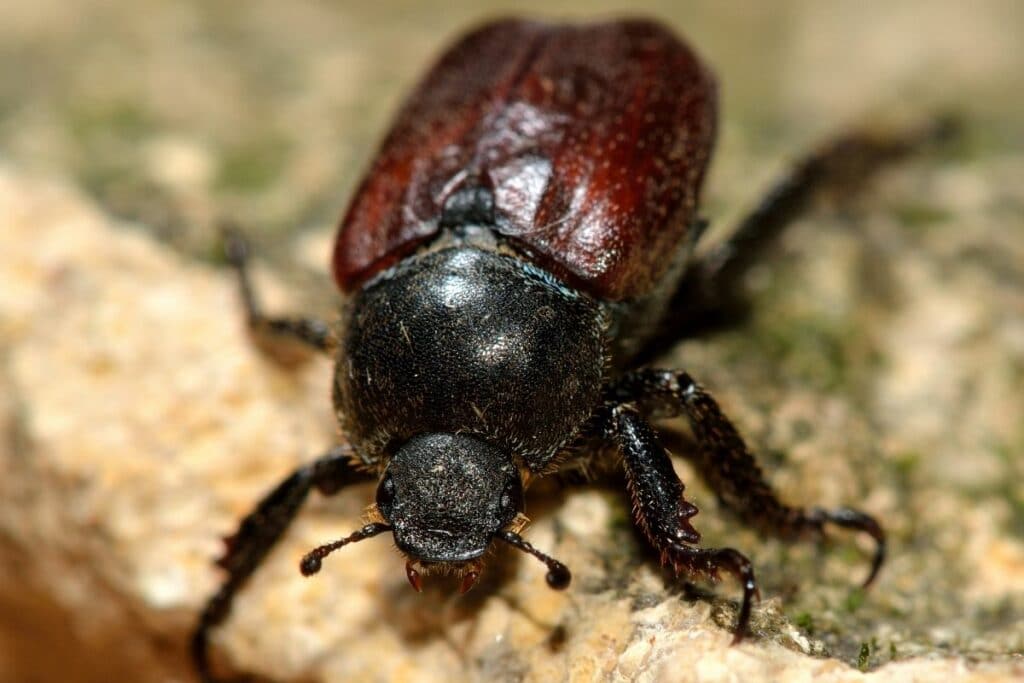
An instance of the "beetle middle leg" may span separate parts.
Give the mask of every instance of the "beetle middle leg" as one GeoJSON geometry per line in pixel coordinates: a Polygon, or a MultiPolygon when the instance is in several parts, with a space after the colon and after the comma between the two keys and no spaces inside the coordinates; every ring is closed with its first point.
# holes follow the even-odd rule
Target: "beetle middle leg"
{"type": "Polygon", "coordinates": [[[239,230],[227,226],[223,231],[225,256],[237,275],[239,288],[249,327],[259,346],[286,363],[294,361],[293,354],[288,354],[281,342],[296,342],[307,349],[323,352],[331,352],[336,346],[337,342],[328,324],[322,320],[306,317],[267,316],[262,310],[253,288],[249,271],[249,244],[239,230]]]}
{"type": "Polygon", "coordinates": [[[763,531],[787,539],[820,538],[827,524],[867,533],[875,542],[876,546],[865,587],[874,580],[885,558],[886,550],[885,534],[879,523],[868,514],[849,508],[825,509],[792,507],[779,500],[741,436],[713,398],[685,372],[653,369],[641,369],[624,375],[612,387],[611,394],[615,401],[630,401],[643,413],[656,417],[686,416],[698,442],[696,465],[722,502],[747,523],[763,531]]]}
{"type": "Polygon", "coordinates": [[[210,631],[226,619],[235,596],[288,528],[313,488],[326,495],[332,495],[348,485],[370,480],[374,475],[354,467],[352,454],[348,446],[338,446],[312,463],[298,468],[262,499],[253,511],[244,518],[235,534],[226,539],[226,553],[216,563],[228,572],[228,577],[217,592],[207,603],[202,612],[191,642],[191,655],[204,683],[213,683],[217,680],[210,672],[208,642],[210,631]]]}

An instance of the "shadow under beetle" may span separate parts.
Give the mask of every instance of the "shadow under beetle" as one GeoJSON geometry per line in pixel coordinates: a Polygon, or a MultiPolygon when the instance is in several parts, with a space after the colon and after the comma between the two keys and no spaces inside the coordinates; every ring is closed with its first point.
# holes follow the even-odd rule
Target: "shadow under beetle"
{"type": "Polygon", "coordinates": [[[333,402],[347,443],[289,475],[241,523],[220,563],[228,578],[203,611],[191,645],[200,679],[213,682],[208,655],[209,631],[225,619],[234,596],[283,534],[312,489],[331,495],[354,483],[374,479],[380,482],[364,526],[349,536],[310,551],[300,562],[303,575],[317,573],[325,556],[345,545],[389,531],[407,558],[407,577],[416,590],[429,572],[455,572],[467,591],[482,571],[482,557],[496,539],[544,561],[550,587],[563,590],[571,582],[568,568],[524,541],[523,490],[532,479],[590,458],[621,457],[635,523],[666,565],[684,579],[734,574],[743,589],[734,638],[742,639],[758,589],[751,563],[736,549],[699,547],[700,534],[690,523],[698,509],[683,497],[684,487],[648,420],[683,415],[697,438],[696,465],[725,504],[749,525],[787,539],[819,539],[826,523],[867,533],[877,544],[866,585],[874,579],[885,557],[885,535],[875,519],[857,510],[790,507],[776,497],[739,433],[709,394],[687,372],[639,366],[671,343],[736,317],[746,273],[820,189],[844,190],[938,134],[934,126],[883,137],[858,132],[838,138],[796,164],[726,241],[697,260],[691,250],[706,224],[698,215],[698,197],[716,134],[715,80],[690,49],[659,24],[637,20],[575,26],[505,20],[472,31],[446,52],[404,104],[340,226],[333,258],[333,275],[347,299],[337,328],[310,319],[269,317],[261,311],[247,277],[247,245],[234,233],[227,237],[228,258],[236,267],[250,326],[262,339],[298,341],[336,357],[333,402]]]}

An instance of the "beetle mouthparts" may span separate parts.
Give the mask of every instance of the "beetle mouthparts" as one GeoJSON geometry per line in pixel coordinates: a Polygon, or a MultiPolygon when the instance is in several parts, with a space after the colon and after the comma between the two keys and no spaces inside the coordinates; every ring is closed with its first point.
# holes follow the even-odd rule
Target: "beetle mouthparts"
{"type": "Polygon", "coordinates": [[[469,570],[464,576],[461,584],[460,585],[460,594],[465,594],[475,585],[480,576],[480,572],[476,570],[469,570]]]}
{"type": "Polygon", "coordinates": [[[414,568],[411,561],[407,561],[406,566],[406,573],[410,584],[417,593],[422,592],[422,581],[420,573],[414,568]]]}
{"type": "Polygon", "coordinates": [[[406,561],[406,574],[410,584],[416,592],[423,592],[423,582],[422,577],[431,573],[452,574],[461,579],[459,590],[460,594],[465,594],[475,586],[482,573],[483,563],[479,561],[472,561],[464,563],[423,563],[415,558],[406,561]]]}

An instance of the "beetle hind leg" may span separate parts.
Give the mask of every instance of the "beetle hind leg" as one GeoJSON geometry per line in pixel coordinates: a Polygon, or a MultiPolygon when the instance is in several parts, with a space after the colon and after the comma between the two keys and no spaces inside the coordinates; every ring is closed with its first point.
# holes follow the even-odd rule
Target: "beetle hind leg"
{"type": "Polygon", "coordinates": [[[883,131],[856,129],[829,139],[798,160],[772,184],[761,200],[738,224],[727,239],[688,267],[672,298],[662,327],[642,355],[644,359],[653,358],[679,340],[732,325],[748,311],[744,281],[752,267],[765,260],[787,228],[813,209],[816,197],[826,191],[846,201],[858,194],[867,181],[883,169],[931,145],[950,139],[957,134],[959,124],[952,116],[936,116],[909,126],[883,131]]]}
{"type": "Polygon", "coordinates": [[[819,193],[828,191],[843,199],[854,197],[873,176],[883,169],[930,145],[947,140],[956,135],[960,123],[949,115],[932,117],[908,126],[887,130],[855,129],[827,140],[791,166],[769,189],[754,209],[742,219],[728,240],[711,251],[699,264],[699,276],[705,279],[716,293],[725,297],[738,296],[742,280],[753,265],[761,261],[767,251],[772,248],[784,230],[812,208],[814,199],[819,193]]]}
{"type": "Polygon", "coordinates": [[[248,327],[259,347],[285,364],[290,365],[300,361],[309,350],[330,353],[336,346],[337,342],[328,324],[316,318],[304,317],[268,316],[262,310],[253,287],[249,270],[250,247],[242,232],[233,227],[223,227],[222,232],[226,259],[236,272],[240,294],[246,315],[248,327]]]}
{"type": "Polygon", "coordinates": [[[621,404],[611,408],[610,431],[622,454],[628,489],[632,500],[634,520],[646,538],[660,554],[662,563],[679,575],[718,581],[722,570],[732,575],[742,584],[743,595],[736,621],[734,643],[738,643],[746,632],[754,599],[760,597],[751,563],[743,554],[732,548],[694,548],[701,536],[688,521],[697,513],[697,508],[683,498],[684,486],[672,468],[671,460],[650,426],[633,405],[621,404]]]}

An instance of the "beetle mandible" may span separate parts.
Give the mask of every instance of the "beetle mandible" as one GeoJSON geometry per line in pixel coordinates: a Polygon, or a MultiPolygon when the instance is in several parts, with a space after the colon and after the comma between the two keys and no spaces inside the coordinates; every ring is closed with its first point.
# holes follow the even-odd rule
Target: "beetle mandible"
{"type": "Polygon", "coordinates": [[[703,548],[691,520],[697,514],[649,420],[684,416],[698,443],[697,465],[725,505],[758,529],[789,539],[819,538],[828,523],[866,533],[877,543],[866,584],[874,579],[886,555],[883,528],[870,516],[855,509],[795,508],[779,501],[739,433],[711,396],[687,372],[641,366],[661,348],[727,317],[741,299],[745,274],[819,190],[862,178],[935,135],[929,127],[895,137],[853,133],[836,139],[797,163],[726,241],[698,260],[691,249],[706,225],[698,213],[699,195],[716,135],[716,88],[713,76],[690,49],[657,22],[628,20],[577,26],[504,19],[466,34],[438,60],[401,109],[339,227],[333,259],[334,278],[347,299],[336,327],[305,318],[269,317],[261,311],[247,275],[247,247],[236,233],[227,238],[228,257],[236,268],[250,326],[259,336],[293,339],[336,357],[333,403],[347,443],[287,476],[241,523],[220,563],[229,577],[204,608],[191,645],[201,680],[214,681],[207,653],[210,630],[225,619],[235,595],[289,525],[312,489],[331,495],[358,481],[378,480],[376,500],[362,529],[309,552],[300,563],[303,574],[316,574],[326,556],[345,545],[389,531],[406,559],[407,578],[418,591],[424,575],[445,570],[461,576],[463,592],[477,581],[488,546],[500,540],[545,562],[549,586],[563,590],[571,582],[568,568],[524,540],[523,491],[530,480],[586,458],[621,457],[635,524],[666,566],[680,576],[716,579],[724,570],[743,586],[734,639],[742,639],[758,589],[750,561],[732,548],[703,548]]]}

